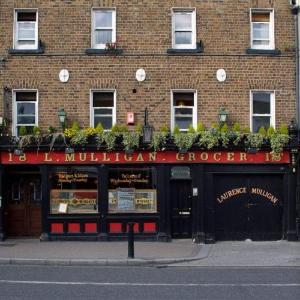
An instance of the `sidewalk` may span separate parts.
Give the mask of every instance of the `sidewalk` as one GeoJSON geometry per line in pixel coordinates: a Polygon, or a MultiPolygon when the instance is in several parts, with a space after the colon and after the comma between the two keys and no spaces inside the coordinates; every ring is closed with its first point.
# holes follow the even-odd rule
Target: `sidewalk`
{"type": "Polygon", "coordinates": [[[300,267],[300,242],[275,241],[273,242],[253,242],[249,241],[237,242],[221,242],[211,245],[194,244],[191,240],[174,240],[168,243],[164,242],[135,242],[135,259],[127,259],[128,250],[126,241],[118,242],[75,242],[63,241],[41,242],[37,239],[10,239],[0,243],[0,264],[18,264],[61,265],[79,265],[126,266],[130,265],[137,266],[168,265],[176,266],[207,267],[221,267],[225,266],[240,267],[246,266],[250,267],[255,266],[261,266],[265,267],[280,266],[300,267]]]}

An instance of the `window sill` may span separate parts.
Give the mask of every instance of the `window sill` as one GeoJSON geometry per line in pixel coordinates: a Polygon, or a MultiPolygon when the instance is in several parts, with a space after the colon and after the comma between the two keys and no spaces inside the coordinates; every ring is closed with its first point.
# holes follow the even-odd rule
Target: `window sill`
{"type": "Polygon", "coordinates": [[[89,48],[85,50],[85,53],[88,55],[121,55],[123,52],[123,50],[119,48],[114,50],[100,49],[89,48]]]}
{"type": "Polygon", "coordinates": [[[272,50],[264,49],[255,49],[249,48],[247,49],[246,50],[246,54],[257,55],[269,55],[273,56],[280,55],[281,53],[281,51],[277,49],[272,50]]]}
{"type": "Polygon", "coordinates": [[[202,41],[198,42],[195,49],[177,49],[173,48],[167,49],[167,54],[184,55],[196,55],[203,52],[204,49],[202,41]]]}
{"type": "Polygon", "coordinates": [[[32,55],[43,54],[44,52],[44,48],[41,47],[37,49],[9,49],[8,52],[9,54],[14,55],[32,55]]]}

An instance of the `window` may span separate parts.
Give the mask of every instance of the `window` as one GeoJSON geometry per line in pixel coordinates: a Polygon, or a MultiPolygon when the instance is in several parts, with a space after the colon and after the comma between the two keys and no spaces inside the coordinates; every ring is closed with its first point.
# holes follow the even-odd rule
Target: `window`
{"type": "Polygon", "coordinates": [[[274,92],[260,91],[252,91],[251,94],[251,128],[253,132],[258,132],[259,128],[263,127],[266,129],[271,126],[275,127],[275,96],[274,92]]]}
{"type": "Polygon", "coordinates": [[[92,14],[92,48],[105,49],[107,43],[116,43],[116,11],[112,9],[93,9],[92,14]]]}
{"type": "Polygon", "coordinates": [[[37,114],[38,108],[38,95],[37,91],[31,91],[25,90],[27,91],[21,90],[23,91],[13,91],[14,96],[13,117],[13,134],[19,137],[21,129],[21,134],[32,134],[34,126],[38,125],[37,119],[38,120],[37,114]]]}
{"type": "Polygon", "coordinates": [[[50,183],[51,187],[50,194],[50,212],[53,214],[65,213],[70,214],[75,214],[98,213],[98,204],[97,197],[98,193],[97,186],[98,188],[97,179],[97,169],[92,167],[71,167],[53,168],[50,174],[50,183]]]}
{"type": "Polygon", "coordinates": [[[172,102],[171,125],[171,129],[174,130],[174,127],[177,126],[179,127],[180,131],[187,131],[191,124],[195,129],[197,125],[196,110],[197,97],[195,91],[172,91],[172,102]]]}
{"type": "Polygon", "coordinates": [[[173,9],[172,14],[172,47],[175,49],[196,49],[196,13],[195,9],[173,9]]]}
{"type": "Polygon", "coordinates": [[[251,48],[254,49],[270,49],[270,50],[275,48],[274,43],[274,15],[273,10],[260,10],[252,9],[251,12],[251,48]]]}
{"type": "Polygon", "coordinates": [[[157,212],[157,204],[155,178],[155,169],[146,167],[144,168],[121,168],[111,169],[109,172],[109,213],[153,213],[157,212]]]}
{"type": "Polygon", "coordinates": [[[92,91],[92,97],[91,122],[92,120],[91,126],[95,127],[100,123],[101,123],[104,129],[107,130],[111,129],[111,128],[116,122],[116,100],[115,91],[92,91]]]}
{"type": "Polygon", "coordinates": [[[15,10],[14,34],[14,49],[25,49],[23,50],[38,49],[38,24],[37,19],[38,21],[37,11],[33,10],[15,10]]]}

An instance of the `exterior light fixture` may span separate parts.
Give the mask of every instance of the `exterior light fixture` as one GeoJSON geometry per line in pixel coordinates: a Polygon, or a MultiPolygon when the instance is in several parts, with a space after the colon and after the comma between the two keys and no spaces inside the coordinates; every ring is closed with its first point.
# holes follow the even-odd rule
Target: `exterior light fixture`
{"type": "Polygon", "coordinates": [[[219,123],[222,124],[226,123],[227,119],[228,113],[225,109],[224,107],[220,107],[219,112],[219,123]]]}
{"type": "Polygon", "coordinates": [[[66,147],[65,150],[65,154],[72,154],[76,151],[73,150],[75,149],[71,147],[66,147]]]}
{"type": "Polygon", "coordinates": [[[3,125],[4,122],[2,121],[4,121],[2,116],[0,116],[0,126],[4,126],[3,125]]]}
{"type": "Polygon", "coordinates": [[[64,108],[60,108],[58,114],[59,120],[61,124],[63,130],[65,129],[66,115],[67,117],[66,111],[65,113],[64,108]]]}
{"type": "Polygon", "coordinates": [[[24,154],[23,150],[18,148],[14,150],[14,155],[19,156],[23,156],[24,154]]]}
{"type": "Polygon", "coordinates": [[[144,125],[142,129],[143,135],[143,143],[148,144],[150,144],[152,140],[153,128],[153,126],[149,125],[148,122],[148,110],[149,109],[145,108],[144,123],[144,125]]]}

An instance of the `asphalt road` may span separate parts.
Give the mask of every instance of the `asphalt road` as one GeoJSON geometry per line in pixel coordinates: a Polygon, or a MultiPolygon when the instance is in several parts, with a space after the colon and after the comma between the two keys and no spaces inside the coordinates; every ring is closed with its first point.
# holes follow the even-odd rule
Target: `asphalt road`
{"type": "Polygon", "coordinates": [[[264,300],[286,299],[293,300],[300,300],[300,268],[245,268],[209,267],[193,268],[179,267],[157,268],[113,267],[72,267],[32,266],[0,265],[0,299],[44,299],[105,299],[109,300],[128,299],[132,300],[161,299],[182,299],[241,300],[255,299],[264,300]]]}

